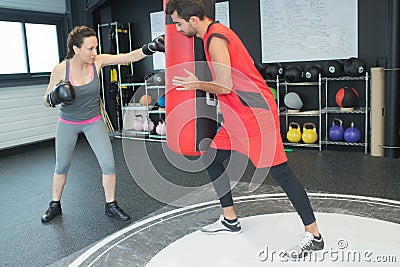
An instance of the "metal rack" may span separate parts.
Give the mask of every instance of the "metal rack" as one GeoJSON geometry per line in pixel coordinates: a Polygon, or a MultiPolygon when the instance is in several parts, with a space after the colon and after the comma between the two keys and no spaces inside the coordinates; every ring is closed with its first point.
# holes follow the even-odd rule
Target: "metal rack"
{"type": "MultiPolygon", "coordinates": [[[[108,27],[115,27],[115,31],[116,33],[115,37],[116,47],[116,52],[117,54],[121,53],[120,48],[119,32],[123,32],[128,34],[129,46],[130,50],[132,50],[131,22],[127,23],[127,28],[123,25],[116,21],[114,22],[102,24],[98,24],[98,30],[97,28],[98,33],[99,45],[99,54],[103,53],[103,49],[101,39],[102,41],[102,36],[101,29],[108,27]]],[[[101,75],[101,84],[102,92],[103,100],[102,98],[103,109],[107,116],[105,89],[104,72],[102,68],[100,71],[101,75]]],[[[121,102],[121,107],[123,106],[122,103],[123,96],[121,88],[121,64],[117,64],[118,86],[118,90],[119,98],[121,102]]],[[[122,126],[120,123],[119,113],[117,110],[117,130],[109,134],[111,134],[117,137],[122,130],[122,126]]],[[[130,72],[133,73],[133,62],[129,63],[130,68],[130,72]]]]}
{"type": "Polygon", "coordinates": [[[278,75],[276,81],[277,87],[277,103],[280,117],[285,116],[285,124],[286,132],[288,131],[289,117],[318,117],[318,141],[314,144],[298,143],[284,142],[284,146],[305,147],[309,147],[318,148],[320,152],[322,149],[321,135],[322,133],[321,124],[322,126],[322,114],[321,110],[322,96],[322,85],[323,81],[320,74],[317,82],[301,82],[291,83],[286,81],[280,82],[278,75]],[[285,94],[287,94],[291,86],[312,86],[317,87],[318,93],[318,103],[319,107],[318,110],[310,111],[297,112],[293,112],[281,111],[280,102],[280,88],[284,86],[285,94]]]}
{"type": "MultiPolygon", "coordinates": [[[[145,115],[149,124],[151,114],[152,115],[157,116],[161,119],[165,120],[165,110],[153,109],[155,107],[149,104],[146,97],[146,104],[144,107],[133,98],[131,103],[122,106],[122,112],[125,119],[129,119],[131,117],[127,113],[131,111],[135,115],[138,113],[142,113],[139,115],[145,115]]],[[[120,132],[122,133],[116,137],[125,139],[140,140],[153,141],[166,142],[166,135],[161,135],[153,134],[152,131],[136,131],[131,129],[125,128],[120,132]]],[[[135,86],[144,87],[144,95],[150,95],[148,91],[155,91],[156,96],[159,97],[165,93],[165,86],[157,85],[149,85],[147,81],[141,83],[121,83],[120,86],[135,86]]]]}
{"type": "Polygon", "coordinates": [[[328,97],[325,97],[325,105],[321,111],[325,116],[325,140],[322,141],[322,144],[327,145],[356,146],[360,146],[364,147],[364,153],[367,154],[368,152],[368,142],[369,130],[368,126],[369,102],[369,76],[366,72],[365,76],[357,77],[350,77],[328,78],[322,78],[325,82],[325,96],[328,96],[328,89],[330,81],[365,81],[365,106],[357,108],[353,110],[344,110],[337,107],[330,107],[328,104],[328,97]],[[328,140],[328,114],[360,114],[365,116],[364,127],[364,142],[358,143],[340,142],[336,142],[328,140]]]}

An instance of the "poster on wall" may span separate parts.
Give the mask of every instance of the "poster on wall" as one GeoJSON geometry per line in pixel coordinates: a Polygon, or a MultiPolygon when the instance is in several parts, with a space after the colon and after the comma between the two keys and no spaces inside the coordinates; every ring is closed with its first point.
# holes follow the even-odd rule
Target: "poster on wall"
{"type": "MultiPolygon", "coordinates": [[[[165,32],[164,11],[159,11],[161,12],[156,12],[150,13],[151,34],[151,36],[152,40],[158,36],[164,34],[165,34],[165,32]]],[[[160,70],[165,69],[165,55],[166,54],[157,52],[152,56],[153,58],[153,66],[154,70],[160,70]]]]}
{"type": "Polygon", "coordinates": [[[358,56],[358,0],[260,0],[262,63],[279,62],[289,62],[340,59],[358,56]]]}
{"type": "Polygon", "coordinates": [[[226,2],[221,2],[215,3],[215,20],[228,27],[230,27],[229,7],[229,1],[224,1],[226,2]]]}

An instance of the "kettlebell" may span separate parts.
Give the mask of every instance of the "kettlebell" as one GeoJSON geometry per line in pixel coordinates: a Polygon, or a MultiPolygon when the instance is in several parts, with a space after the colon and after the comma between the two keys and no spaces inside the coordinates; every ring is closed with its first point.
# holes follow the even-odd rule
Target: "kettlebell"
{"type": "Polygon", "coordinates": [[[313,123],[305,123],[303,126],[303,130],[302,139],[304,143],[311,144],[315,143],[318,139],[318,135],[316,129],[316,125],[313,123]],[[310,127],[312,128],[309,128],[310,127]]]}
{"type": "Polygon", "coordinates": [[[355,142],[359,142],[361,138],[361,134],[360,130],[355,127],[354,126],[354,122],[351,122],[351,126],[345,130],[344,134],[344,138],[346,142],[355,143],[355,142]]]}
{"type": "Polygon", "coordinates": [[[286,138],[287,138],[289,142],[296,143],[298,143],[301,139],[301,134],[300,125],[296,122],[291,122],[289,125],[289,129],[287,133],[286,138]]]}
{"type": "Polygon", "coordinates": [[[137,115],[134,117],[133,128],[134,130],[139,131],[143,131],[143,116],[141,115],[137,115]]]}
{"type": "Polygon", "coordinates": [[[157,126],[156,127],[156,133],[161,136],[165,136],[166,134],[166,126],[165,122],[160,120],[157,126]]]}
{"type": "Polygon", "coordinates": [[[343,139],[344,131],[343,125],[341,120],[337,118],[334,118],[332,122],[332,126],[329,131],[329,136],[332,141],[340,141],[343,139]]]}
{"type": "Polygon", "coordinates": [[[142,130],[150,132],[154,130],[154,122],[149,118],[148,118],[144,120],[143,124],[143,128],[142,130]]]}

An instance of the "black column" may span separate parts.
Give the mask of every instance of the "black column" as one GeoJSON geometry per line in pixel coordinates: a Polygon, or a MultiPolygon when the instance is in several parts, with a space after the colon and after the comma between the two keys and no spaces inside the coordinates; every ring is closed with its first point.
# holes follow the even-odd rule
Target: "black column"
{"type": "Polygon", "coordinates": [[[400,149],[396,148],[400,146],[400,138],[399,134],[400,128],[400,53],[400,0],[388,0],[388,9],[387,54],[387,70],[385,74],[386,76],[386,90],[385,134],[385,157],[394,158],[399,158],[400,149]]]}

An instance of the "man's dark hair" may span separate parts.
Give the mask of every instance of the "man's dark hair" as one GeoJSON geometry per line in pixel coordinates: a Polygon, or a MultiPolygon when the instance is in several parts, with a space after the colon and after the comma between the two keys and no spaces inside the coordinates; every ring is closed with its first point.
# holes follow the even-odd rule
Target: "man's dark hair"
{"type": "Polygon", "coordinates": [[[167,3],[165,11],[166,15],[172,15],[172,14],[175,10],[179,16],[180,17],[186,21],[189,21],[190,17],[195,16],[199,17],[202,21],[205,17],[205,9],[202,0],[171,0],[167,3]]]}

